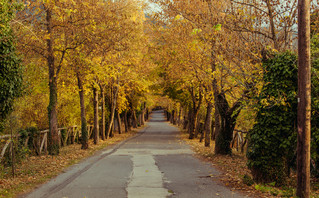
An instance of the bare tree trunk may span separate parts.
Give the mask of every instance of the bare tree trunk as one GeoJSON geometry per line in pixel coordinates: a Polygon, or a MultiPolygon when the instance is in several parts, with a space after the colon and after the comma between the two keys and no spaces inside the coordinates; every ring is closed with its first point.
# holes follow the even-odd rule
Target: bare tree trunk
{"type": "Polygon", "coordinates": [[[310,198],[310,160],[311,116],[311,62],[310,55],[311,57],[310,48],[310,0],[299,0],[298,3],[298,59],[298,127],[297,150],[297,189],[296,196],[303,198],[310,198]]]}
{"type": "Polygon", "coordinates": [[[177,123],[179,127],[181,124],[181,119],[182,107],[180,107],[178,117],[178,121],[177,122],[179,123],[177,123]]]}
{"type": "Polygon", "coordinates": [[[145,119],[146,105],[146,101],[145,103],[144,101],[143,106],[141,117],[141,125],[142,127],[145,123],[145,119]]]}
{"type": "Polygon", "coordinates": [[[131,111],[128,111],[127,113],[127,117],[128,131],[131,131],[132,125],[132,115],[131,111]]]}
{"type": "Polygon", "coordinates": [[[114,122],[115,108],[116,110],[117,99],[119,88],[119,77],[117,80],[117,85],[115,90],[113,94],[113,98],[114,97],[112,101],[113,101],[112,103],[110,119],[107,132],[106,137],[106,138],[111,137],[113,136],[112,131],[112,129],[114,122]]]}
{"type": "Polygon", "coordinates": [[[199,93],[199,97],[197,100],[196,94],[195,96],[194,90],[192,87],[189,91],[192,97],[192,103],[193,103],[191,108],[192,110],[192,114],[189,121],[190,121],[189,126],[189,139],[193,139],[195,135],[195,131],[197,122],[197,119],[199,111],[202,101],[202,93],[200,89],[199,93]],[[197,105],[196,103],[197,101],[197,105]]]}
{"type": "Polygon", "coordinates": [[[81,77],[78,71],[76,72],[77,76],[79,92],[80,101],[81,115],[81,133],[82,133],[81,137],[82,145],[81,149],[88,149],[88,137],[87,124],[85,108],[84,94],[83,89],[83,84],[81,78],[81,77]]]}
{"type": "Polygon", "coordinates": [[[51,37],[47,39],[47,50],[48,54],[47,57],[47,61],[49,72],[49,88],[50,92],[49,99],[48,113],[49,121],[49,141],[48,148],[49,154],[53,155],[57,155],[59,154],[59,150],[60,144],[58,131],[57,114],[56,107],[57,109],[57,80],[54,55],[53,46],[53,39],[54,41],[52,30],[52,12],[50,8],[46,8],[46,18],[47,32],[49,36],[51,37]]]}
{"type": "Polygon", "coordinates": [[[146,121],[150,120],[149,119],[149,108],[147,108],[146,113],[146,121]]]}
{"type": "Polygon", "coordinates": [[[102,140],[105,140],[105,115],[106,117],[105,112],[105,94],[104,89],[102,85],[100,85],[101,93],[101,101],[102,99],[101,104],[102,105],[101,112],[101,129],[100,129],[102,140]]]}
{"type": "Polygon", "coordinates": [[[129,130],[127,129],[129,128],[128,123],[128,117],[127,110],[125,110],[124,114],[124,118],[125,132],[126,134],[129,130]]]}
{"type": "Polygon", "coordinates": [[[132,114],[133,124],[133,128],[137,128],[138,124],[137,123],[137,119],[135,110],[132,110],[132,114]]]}
{"type": "Polygon", "coordinates": [[[116,111],[117,116],[118,130],[119,134],[122,134],[121,119],[120,115],[118,111],[116,111]]]}
{"type": "Polygon", "coordinates": [[[274,17],[274,13],[273,8],[271,4],[270,0],[266,0],[266,2],[268,10],[268,15],[270,23],[271,35],[274,45],[274,48],[278,50],[279,47],[278,44],[275,28],[274,17]]]}
{"type": "Polygon", "coordinates": [[[210,101],[209,103],[208,101],[207,108],[205,123],[205,147],[209,147],[210,146],[211,134],[211,129],[212,117],[212,113],[213,105],[210,101]]]}
{"type": "Polygon", "coordinates": [[[93,87],[93,97],[94,113],[94,127],[93,131],[94,135],[94,144],[98,144],[99,142],[99,123],[98,106],[98,93],[97,88],[93,87]]]}

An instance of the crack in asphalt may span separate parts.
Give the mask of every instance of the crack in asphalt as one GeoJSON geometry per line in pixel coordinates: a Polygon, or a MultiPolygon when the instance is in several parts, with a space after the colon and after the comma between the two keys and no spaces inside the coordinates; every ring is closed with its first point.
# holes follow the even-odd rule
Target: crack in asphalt
{"type": "Polygon", "coordinates": [[[92,162],[83,168],[72,175],[61,183],[49,189],[47,193],[45,193],[42,197],[46,198],[50,196],[51,194],[56,193],[63,189],[63,188],[69,184],[82,174],[91,168],[91,167],[104,158],[114,153],[121,147],[128,142],[144,134],[145,132],[150,126],[146,126],[144,129],[134,136],[129,138],[118,144],[109,152],[103,154],[92,162]]]}

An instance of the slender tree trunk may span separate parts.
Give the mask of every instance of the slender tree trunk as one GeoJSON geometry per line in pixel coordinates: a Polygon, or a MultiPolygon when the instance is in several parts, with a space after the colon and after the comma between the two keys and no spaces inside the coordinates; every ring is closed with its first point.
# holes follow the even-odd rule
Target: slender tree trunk
{"type": "Polygon", "coordinates": [[[190,106],[189,110],[188,108],[187,119],[185,115],[184,118],[184,124],[183,129],[188,129],[188,134],[190,130],[189,124],[191,119],[192,112],[192,108],[190,106]]]}
{"type": "Polygon", "coordinates": [[[47,57],[47,61],[49,72],[49,89],[50,93],[49,98],[48,115],[49,119],[49,139],[48,148],[49,154],[54,155],[58,155],[59,153],[60,141],[58,132],[57,113],[56,109],[57,107],[57,80],[54,55],[53,46],[53,39],[54,41],[52,30],[52,13],[50,8],[47,8],[46,13],[46,18],[47,32],[50,36],[47,40],[47,50],[48,54],[47,57]]]}
{"type": "Polygon", "coordinates": [[[195,131],[197,122],[198,112],[197,112],[193,110],[193,115],[192,113],[189,125],[189,139],[194,139],[195,135],[195,131]]]}
{"type": "Polygon", "coordinates": [[[121,119],[120,115],[118,111],[116,111],[117,118],[118,130],[119,134],[122,134],[121,120],[121,119]]]}
{"type": "Polygon", "coordinates": [[[111,111],[110,119],[107,132],[106,137],[106,139],[109,135],[109,137],[113,137],[112,128],[114,124],[114,119],[115,111],[117,103],[117,99],[119,88],[119,77],[117,80],[117,85],[112,97],[113,97],[111,108],[112,108],[111,111]]]}
{"type": "Polygon", "coordinates": [[[213,105],[210,101],[209,103],[208,101],[207,108],[205,123],[205,147],[209,147],[210,146],[211,134],[211,129],[212,117],[212,113],[213,105]]]}
{"type": "Polygon", "coordinates": [[[81,149],[88,149],[88,137],[87,124],[85,108],[84,93],[83,88],[83,84],[79,72],[76,72],[77,76],[79,92],[80,101],[81,115],[81,133],[82,133],[81,137],[82,145],[81,149]]]}
{"type": "Polygon", "coordinates": [[[93,87],[93,97],[94,113],[94,127],[93,131],[94,135],[94,144],[98,144],[99,142],[99,123],[98,106],[98,93],[97,88],[93,87]]]}
{"type": "Polygon", "coordinates": [[[137,123],[137,119],[135,110],[132,110],[133,126],[133,128],[137,128],[138,124],[137,123]]]}
{"type": "Polygon", "coordinates": [[[310,0],[299,0],[298,3],[298,59],[298,128],[297,151],[297,189],[296,196],[303,198],[310,198],[310,159],[311,125],[311,74],[310,31],[310,0]]]}
{"type": "Polygon", "coordinates": [[[274,48],[278,50],[279,46],[278,45],[276,34],[275,28],[274,17],[274,13],[273,8],[271,4],[270,0],[266,0],[266,2],[268,10],[268,15],[270,23],[271,35],[274,45],[274,48]]]}
{"type": "Polygon", "coordinates": [[[145,123],[145,119],[146,107],[146,101],[145,103],[144,101],[143,106],[141,117],[141,125],[142,127],[145,123]]]}
{"type": "Polygon", "coordinates": [[[193,109],[189,125],[189,139],[194,139],[195,135],[195,130],[197,125],[197,121],[198,115],[199,112],[197,108],[193,109]]]}
{"type": "Polygon", "coordinates": [[[128,123],[128,117],[127,110],[125,110],[124,115],[124,120],[125,132],[126,134],[129,130],[127,129],[129,128],[128,123]]]}
{"type": "Polygon", "coordinates": [[[171,116],[170,122],[173,124],[174,124],[175,116],[175,110],[173,110],[171,116]]]}
{"type": "Polygon", "coordinates": [[[177,122],[179,123],[177,123],[179,127],[181,124],[181,119],[182,107],[180,107],[178,117],[178,121],[177,122]]]}
{"type": "Polygon", "coordinates": [[[149,119],[149,108],[147,108],[146,113],[146,121],[150,120],[149,119]]]}
{"type": "Polygon", "coordinates": [[[128,131],[131,131],[132,125],[132,115],[131,111],[128,111],[127,114],[127,119],[128,131]]]}
{"type": "Polygon", "coordinates": [[[193,139],[195,135],[195,131],[197,122],[197,119],[200,107],[201,107],[202,99],[202,93],[201,88],[200,86],[199,94],[199,98],[196,97],[194,90],[194,88],[190,88],[190,90],[189,91],[192,97],[192,104],[193,102],[191,109],[192,107],[192,114],[190,121],[189,135],[189,139],[193,139]]]}
{"type": "Polygon", "coordinates": [[[101,101],[102,99],[101,104],[102,102],[101,114],[102,118],[101,116],[101,127],[100,132],[101,130],[101,136],[102,140],[105,140],[105,121],[106,123],[105,118],[105,94],[104,89],[102,85],[100,85],[101,93],[101,101]]]}

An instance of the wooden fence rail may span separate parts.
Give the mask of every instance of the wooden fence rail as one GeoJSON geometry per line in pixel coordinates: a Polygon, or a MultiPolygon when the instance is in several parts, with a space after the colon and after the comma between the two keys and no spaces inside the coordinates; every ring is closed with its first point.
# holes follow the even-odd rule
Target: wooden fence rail
{"type": "Polygon", "coordinates": [[[236,147],[237,151],[239,150],[240,147],[242,153],[244,152],[244,148],[247,143],[247,135],[248,133],[244,131],[238,130],[234,130],[233,137],[233,141],[232,139],[231,146],[232,148],[236,147]]]}
{"type": "MultiPolygon", "coordinates": [[[[78,141],[82,134],[81,133],[81,127],[76,126],[72,126],[70,127],[58,128],[58,133],[60,138],[60,142],[61,146],[66,146],[70,144],[73,144],[78,141]],[[62,130],[64,130],[64,133],[62,133],[62,130]]],[[[37,135],[33,137],[33,148],[29,148],[29,149],[33,149],[38,155],[40,155],[47,152],[48,138],[49,129],[41,131],[37,134],[37,135]]],[[[2,135],[4,136],[0,136],[0,149],[1,151],[0,156],[0,160],[4,157],[6,152],[8,152],[8,151],[12,142],[11,137],[11,135],[2,135]]],[[[87,129],[88,133],[88,137],[91,137],[93,130],[93,126],[88,124],[87,129]]],[[[27,147],[30,139],[29,135],[24,141],[24,146],[27,147]]],[[[15,141],[18,141],[21,136],[22,135],[18,134],[12,137],[15,141]]]]}

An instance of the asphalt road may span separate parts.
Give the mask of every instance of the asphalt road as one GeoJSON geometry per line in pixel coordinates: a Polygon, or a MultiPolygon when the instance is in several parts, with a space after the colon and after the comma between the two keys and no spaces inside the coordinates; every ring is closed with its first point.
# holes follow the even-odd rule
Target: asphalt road
{"type": "Polygon", "coordinates": [[[201,161],[194,156],[190,148],[178,138],[179,133],[177,128],[170,125],[166,122],[162,111],[155,111],[147,125],[138,135],[123,142],[109,149],[102,151],[86,160],[69,168],[67,171],[43,185],[25,197],[32,198],[127,198],[158,198],[169,197],[192,198],[200,198],[223,197],[227,198],[236,197],[246,197],[228,189],[212,178],[211,175],[216,176],[220,173],[209,164],[201,161]]]}

